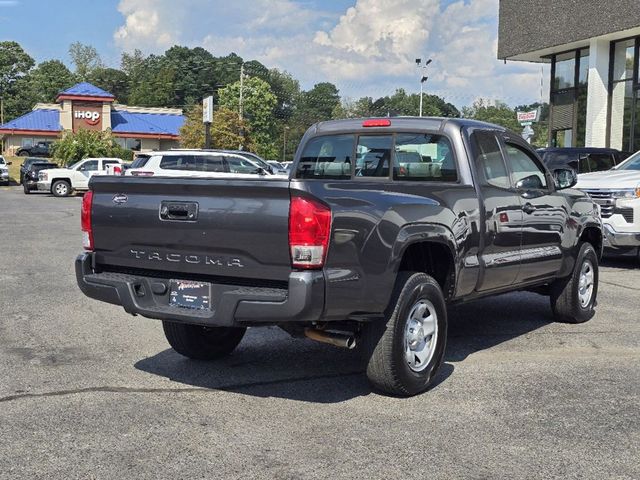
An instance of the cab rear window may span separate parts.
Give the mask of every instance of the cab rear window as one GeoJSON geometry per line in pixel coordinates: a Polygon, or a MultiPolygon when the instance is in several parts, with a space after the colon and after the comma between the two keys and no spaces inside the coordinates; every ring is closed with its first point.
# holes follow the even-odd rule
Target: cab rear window
{"type": "Polygon", "coordinates": [[[355,135],[333,135],[331,136],[321,136],[313,138],[306,144],[296,171],[296,178],[307,179],[349,179],[351,176],[351,163],[354,150],[355,135]]]}
{"type": "Polygon", "coordinates": [[[448,138],[442,135],[423,133],[399,133],[395,134],[365,134],[361,135],[349,134],[320,136],[311,139],[305,146],[296,170],[296,179],[351,179],[353,171],[354,180],[367,177],[390,178],[390,165],[393,165],[392,176],[397,181],[457,182],[458,175],[452,147],[448,138]]]}

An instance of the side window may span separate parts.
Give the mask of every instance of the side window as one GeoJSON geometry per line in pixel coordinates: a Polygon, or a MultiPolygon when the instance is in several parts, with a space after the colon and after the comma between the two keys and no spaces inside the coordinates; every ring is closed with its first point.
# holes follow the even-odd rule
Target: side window
{"type": "Polygon", "coordinates": [[[506,144],[506,148],[508,160],[511,170],[512,181],[516,188],[527,189],[542,189],[547,188],[547,181],[544,171],[530,155],[530,154],[520,147],[514,144],[506,144]]]}
{"type": "Polygon", "coordinates": [[[225,172],[225,168],[224,164],[223,157],[219,156],[202,156],[201,159],[198,170],[206,172],[225,172]]]}
{"type": "Polygon", "coordinates": [[[229,166],[229,170],[231,173],[250,174],[256,174],[258,167],[248,160],[243,158],[235,157],[226,157],[226,160],[229,166]]]}
{"type": "Polygon", "coordinates": [[[476,131],[472,135],[477,148],[476,168],[483,178],[484,184],[500,188],[511,188],[511,184],[500,149],[498,141],[494,134],[489,132],[476,131]]]}
{"type": "Polygon", "coordinates": [[[331,136],[320,136],[311,139],[305,146],[296,171],[296,178],[305,179],[349,179],[351,176],[351,164],[355,140],[354,135],[335,135],[331,136]]]}
{"type": "Polygon", "coordinates": [[[592,172],[609,170],[615,166],[614,156],[611,154],[593,153],[588,155],[588,162],[590,167],[590,171],[592,172]]]}
{"type": "Polygon", "coordinates": [[[379,136],[360,136],[358,142],[356,153],[356,162],[355,173],[356,177],[388,177],[391,161],[391,152],[394,138],[390,135],[381,135],[379,136]]]}
{"type": "Polygon", "coordinates": [[[174,170],[193,171],[197,171],[197,160],[196,156],[190,155],[171,155],[169,156],[163,156],[160,162],[160,168],[163,169],[174,170]]]}
{"type": "Polygon", "coordinates": [[[396,136],[394,158],[394,180],[417,181],[457,181],[457,172],[452,150],[449,140],[444,136],[421,133],[403,133],[396,136]]]}
{"type": "Polygon", "coordinates": [[[92,160],[86,162],[80,166],[79,170],[82,171],[98,171],[99,167],[99,161],[97,160],[92,160]]]}

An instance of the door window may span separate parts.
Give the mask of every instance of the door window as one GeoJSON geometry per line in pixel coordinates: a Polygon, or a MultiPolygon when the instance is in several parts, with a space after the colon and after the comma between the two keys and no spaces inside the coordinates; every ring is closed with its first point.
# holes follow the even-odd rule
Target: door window
{"type": "Polygon", "coordinates": [[[360,136],[359,139],[356,154],[356,177],[388,177],[391,160],[391,152],[394,138],[390,135],[383,135],[381,136],[360,136]]]}
{"type": "Polygon", "coordinates": [[[506,150],[509,164],[511,171],[511,179],[516,188],[523,189],[543,189],[547,188],[547,182],[544,170],[530,154],[520,147],[513,144],[506,144],[506,150]]]}
{"type": "Polygon", "coordinates": [[[394,162],[394,180],[423,181],[457,181],[457,172],[451,146],[448,139],[444,136],[421,133],[404,133],[396,135],[394,162]]]}
{"type": "Polygon", "coordinates": [[[86,162],[80,166],[79,170],[84,172],[93,171],[98,171],[99,167],[99,161],[97,160],[92,160],[86,162]]]}
{"type": "Polygon", "coordinates": [[[477,149],[476,165],[483,178],[483,183],[495,187],[509,189],[511,185],[507,171],[497,138],[493,133],[477,131],[473,135],[477,149]]]}
{"type": "Polygon", "coordinates": [[[258,167],[250,161],[244,158],[234,157],[226,157],[226,160],[229,167],[229,171],[232,173],[247,174],[254,174],[258,172],[258,167]]]}

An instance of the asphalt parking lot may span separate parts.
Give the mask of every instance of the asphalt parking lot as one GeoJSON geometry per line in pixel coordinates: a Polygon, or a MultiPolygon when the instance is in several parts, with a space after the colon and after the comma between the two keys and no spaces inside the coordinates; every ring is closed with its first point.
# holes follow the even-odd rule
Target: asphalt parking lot
{"type": "Polygon", "coordinates": [[[127,315],[122,309],[86,299],[76,287],[72,261],[81,249],[79,198],[56,199],[46,194],[24,195],[19,187],[2,187],[0,197],[0,478],[416,478],[441,479],[464,478],[640,478],[640,269],[634,261],[607,261],[602,268],[597,316],[584,325],[554,324],[546,297],[525,293],[511,294],[450,309],[449,349],[436,388],[412,399],[391,398],[370,391],[356,353],[292,338],[277,329],[251,329],[236,352],[224,361],[211,364],[186,360],[167,348],[160,322],[127,315]]]}

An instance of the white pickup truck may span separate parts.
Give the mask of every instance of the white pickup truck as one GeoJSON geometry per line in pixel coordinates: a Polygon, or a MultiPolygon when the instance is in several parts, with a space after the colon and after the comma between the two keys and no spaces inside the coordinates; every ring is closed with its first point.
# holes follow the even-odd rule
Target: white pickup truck
{"type": "Polygon", "coordinates": [[[91,177],[95,175],[104,175],[109,174],[109,169],[112,169],[113,165],[121,165],[123,161],[117,158],[86,158],[66,168],[47,169],[39,172],[37,187],[39,191],[50,191],[55,197],[63,197],[68,196],[75,191],[84,191],[88,190],[88,184],[91,177]]]}
{"type": "Polygon", "coordinates": [[[640,151],[612,169],[607,171],[582,174],[578,176],[577,188],[589,194],[600,207],[604,228],[604,246],[611,252],[637,255],[640,261],[640,151]]]}

